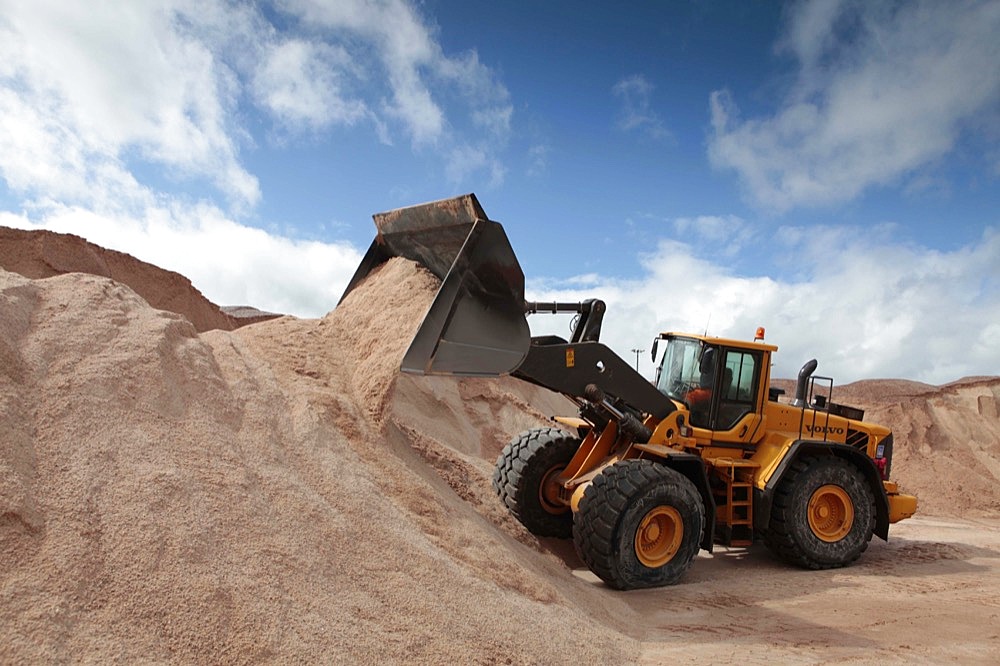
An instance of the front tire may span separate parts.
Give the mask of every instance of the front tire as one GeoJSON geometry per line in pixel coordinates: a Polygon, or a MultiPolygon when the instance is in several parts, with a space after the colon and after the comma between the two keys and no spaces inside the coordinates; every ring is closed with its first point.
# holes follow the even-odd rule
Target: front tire
{"type": "Polygon", "coordinates": [[[872,491],[859,470],[849,462],[833,456],[805,457],[795,462],[780,483],[775,493],[769,527],[765,536],[765,544],[779,559],[807,569],[825,569],[842,567],[855,562],[867,548],[873,534],[875,521],[875,503],[872,491]]]}
{"type": "Polygon", "coordinates": [[[533,535],[567,538],[572,535],[573,516],[569,506],[559,501],[557,478],[566,467],[580,446],[581,440],[567,432],[557,428],[544,428],[524,431],[505,446],[497,460],[492,481],[494,489],[510,511],[533,535]]]}
{"type": "Polygon", "coordinates": [[[612,588],[625,590],[675,584],[689,567],[699,548],[705,521],[704,505],[694,484],[679,472],[648,460],[624,460],[607,467],[586,489],[580,502],[573,528],[574,543],[581,558],[593,572],[612,588]]]}

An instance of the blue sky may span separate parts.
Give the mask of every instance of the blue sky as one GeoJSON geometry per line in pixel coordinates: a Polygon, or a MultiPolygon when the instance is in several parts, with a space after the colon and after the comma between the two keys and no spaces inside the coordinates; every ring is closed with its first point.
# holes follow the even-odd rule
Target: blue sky
{"type": "MultiPolygon", "coordinates": [[[[602,298],[610,304],[603,339],[628,358],[661,330],[688,330],[748,338],[760,324],[780,350],[774,373],[791,377],[809,357],[841,382],[874,377],[901,377],[934,383],[1000,371],[1000,2],[638,2],[632,3],[297,0],[263,3],[178,0],[92,3],[0,0],[0,225],[67,231],[187,275],[210,299],[311,317],[330,310],[374,233],[371,213],[474,191],[491,217],[504,223],[535,298],[602,298]]],[[[536,332],[565,332],[567,320],[532,317],[536,332]]]]}

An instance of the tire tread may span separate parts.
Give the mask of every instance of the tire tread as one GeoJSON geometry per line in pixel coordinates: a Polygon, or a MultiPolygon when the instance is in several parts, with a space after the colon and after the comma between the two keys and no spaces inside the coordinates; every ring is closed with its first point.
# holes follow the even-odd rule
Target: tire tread
{"type": "Polygon", "coordinates": [[[497,459],[492,478],[492,485],[501,500],[513,516],[532,533],[538,536],[550,536],[568,539],[572,534],[572,513],[549,514],[533,504],[538,488],[528,488],[531,474],[538,465],[549,466],[552,461],[568,461],[579,447],[580,439],[561,428],[546,427],[525,431],[516,436],[506,445],[497,459]]]}

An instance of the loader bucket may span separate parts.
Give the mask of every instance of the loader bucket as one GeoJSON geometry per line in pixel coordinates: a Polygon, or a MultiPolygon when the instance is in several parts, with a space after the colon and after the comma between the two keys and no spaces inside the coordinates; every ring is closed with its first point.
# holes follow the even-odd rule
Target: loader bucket
{"type": "Polygon", "coordinates": [[[524,276],[502,226],[489,220],[473,194],[373,215],[378,233],[345,291],[344,297],[377,266],[395,255],[419,262],[443,281],[403,360],[401,370],[417,374],[447,374],[481,376],[495,376],[509,373],[521,364],[530,347],[530,334],[524,310],[524,276]]]}

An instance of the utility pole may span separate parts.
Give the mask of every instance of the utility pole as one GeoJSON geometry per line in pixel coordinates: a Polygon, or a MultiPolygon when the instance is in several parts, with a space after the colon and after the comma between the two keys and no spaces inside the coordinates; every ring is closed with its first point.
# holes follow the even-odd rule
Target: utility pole
{"type": "Polygon", "coordinates": [[[645,352],[646,350],[645,349],[641,349],[633,348],[631,351],[636,354],[636,357],[635,368],[638,373],[639,367],[639,354],[645,352]]]}

